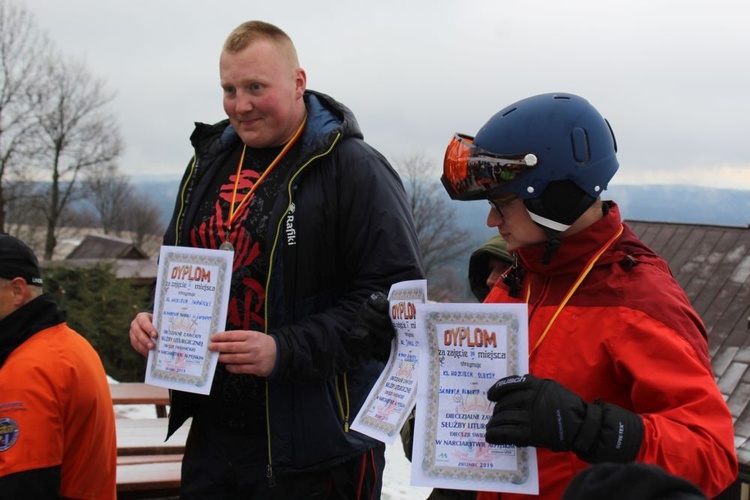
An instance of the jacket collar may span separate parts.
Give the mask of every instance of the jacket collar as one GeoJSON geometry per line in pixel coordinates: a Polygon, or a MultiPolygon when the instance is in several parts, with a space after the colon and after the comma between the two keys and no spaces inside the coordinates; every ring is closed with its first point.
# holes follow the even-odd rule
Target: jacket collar
{"type": "MultiPolygon", "coordinates": [[[[549,264],[541,264],[545,249],[546,242],[521,248],[517,251],[524,268],[534,273],[545,275],[553,275],[573,273],[578,273],[586,264],[619,229],[622,224],[619,208],[615,202],[606,201],[609,210],[607,214],[592,225],[573,235],[563,238],[559,247],[552,256],[549,264]]],[[[622,260],[626,253],[617,249],[618,245],[614,245],[598,259],[597,264],[609,263],[622,260]]]]}
{"type": "Polygon", "coordinates": [[[45,293],[15,311],[0,321],[0,368],[13,351],[37,332],[64,322],[65,314],[59,310],[56,303],[50,294],[45,293]]]}
{"type": "MultiPolygon", "coordinates": [[[[301,141],[305,150],[312,149],[324,142],[334,133],[338,131],[345,137],[354,137],[362,139],[363,135],[354,115],[348,107],[325,94],[311,90],[305,90],[304,98],[308,114],[307,123],[301,141]]],[[[196,150],[211,154],[218,154],[234,146],[240,139],[235,129],[229,124],[230,120],[226,119],[214,124],[197,123],[190,139],[192,144],[196,150]]]]}

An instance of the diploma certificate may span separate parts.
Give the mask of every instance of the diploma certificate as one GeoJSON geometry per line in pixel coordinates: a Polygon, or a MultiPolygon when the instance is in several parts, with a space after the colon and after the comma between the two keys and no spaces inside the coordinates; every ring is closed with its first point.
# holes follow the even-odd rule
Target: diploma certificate
{"type": "Polygon", "coordinates": [[[419,345],[416,336],[416,310],[424,304],[427,297],[426,280],[414,280],[394,284],[389,293],[390,314],[396,333],[391,348],[391,353],[384,369],[352,424],[352,429],[389,444],[393,444],[416,402],[417,372],[419,345]]]}
{"type": "Polygon", "coordinates": [[[207,351],[210,336],[225,329],[234,252],[229,251],[184,247],[163,246],[160,251],[154,307],[153,324],[158,334],[154,348],[149,352],[145,382],[157,386],[202,394],[209,394],[219,353],[207,351]]]}
{"type": "Polygon", "coordinates": [[[500,377],[528,373],[528,333],[526,304],[441,304],[429,303],[416,312],[421,344],[412,464],[412,485],[455,489],[538,494],[538,474],[535,448],[519,448],[508,445],[490,445],[485,440],[485,425],[492,415],[494,404],[487,399],[486,392],[500,377]]]}

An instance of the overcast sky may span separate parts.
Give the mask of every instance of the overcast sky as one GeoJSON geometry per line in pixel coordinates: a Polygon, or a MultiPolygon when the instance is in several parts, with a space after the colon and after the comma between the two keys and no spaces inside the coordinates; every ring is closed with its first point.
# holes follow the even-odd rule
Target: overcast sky
{"type": "Polygon", "coordinates": [[[456,130],[472,135],[497,111],[519,99],[545,92],[570,92],[587,98],[610,122],[618,139],[620,168],[613,183],[674,183],[750,189],[750,4],[746,0],[716,1],[496,0],[273,0],[261,2],[249,0],[11,0],[26,6],[62,54],[84,61],[93,75],[102,79],[116,96],[112,104],[127,149],[119,167],[134,177],[181,174],[191,154],[188,139],[195,121],[214,122],[224,118],[217,60],[226,35],[244,20],[258,19],[277,24],[293,38],[308,76],[308,87],[328,94],[352,108],[368,141],[395,163],[413,154],[424,154],[440,169],[446,144],[456,130]]]}

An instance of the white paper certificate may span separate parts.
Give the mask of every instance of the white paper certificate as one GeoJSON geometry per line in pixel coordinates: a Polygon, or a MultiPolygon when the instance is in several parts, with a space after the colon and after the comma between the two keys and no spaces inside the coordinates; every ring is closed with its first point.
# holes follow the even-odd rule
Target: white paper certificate
{"type": "Polygon", "coordinates": [[[417,374],[419,347],[415,332],[417,327],[416,320],[416,310],[424,304],[427,297],[426,280],[414,280],[394,284],[389,293],[391,319],[396,331],[396,336],[393,341],[389,358],[384,369],[353,422],[352,429],[389,444],[394,442],[416,402],[417,374]]]}
{"type": "Polygon", "coordinates": [[[225,329],[234,253],[230,251],[183,247],[161,246],[155,295],[153,323],[158,335],[154,348],[149,352],[145,382],[157,386],[202,394],[209,394],[219,354],[206,350],[212,335],[225,329]]]}
{"type": "Polygon", "coordinates": [[[412,485],[469,490],[538,494],[538,474],[535,448],[521,448],[488,444],[485,440],[485,426],[492,414],[493,404],[486,397],[487,391],[498,378],[528,372],[528,333],[526,304],[442,304],[428,303],[417,312],[417,323],[422,328],[420,342],[421,346],[412,465],[412,485]]]}

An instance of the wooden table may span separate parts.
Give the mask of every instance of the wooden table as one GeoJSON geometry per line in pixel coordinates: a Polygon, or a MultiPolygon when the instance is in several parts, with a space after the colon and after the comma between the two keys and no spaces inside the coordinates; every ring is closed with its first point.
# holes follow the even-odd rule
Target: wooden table
{"type": "Polygon", "coordinates": [[[142,418],[134,419],[120,418],[115,420],[118,452],[117,463],[117,492],[119,500],[128,499],[171,497],[178,496],[181,478],[181,463],[192,418],[187,420],[169,439],[165,441],[167,430],[168,418],[142,418]]]}
{"type": "Polygon", "coordinates": [[[114,405],[122,404],[126,405],[145,404],[154,404],[156,407],[157,416],[162,418],[167,416],[166,406],[170,404],[168,389],[143,383],[115,383],[110,385],[110,389],[112,400],[114,405]]]}
{"type": "Polygon", "coordinates": [[[164,455],[183,454],[190,425],[191,419],[186,422],[166,441],[168,419],[162,418],[128,419],[121,418],[115,420],[116,426],[118,456],[146,455],[164,455]]]}
{"type": "Polygon", "coordinates": [[[117,464],[117,500],[145,498],[170,497],[178,495],[181,479],[181,457],[177,460],[147,463],[127,464],[117,464]]]}

